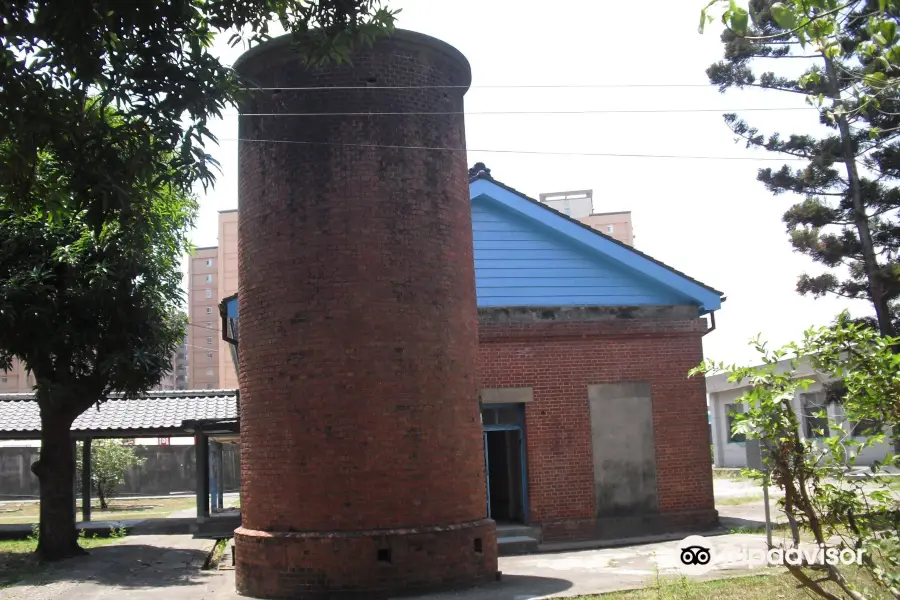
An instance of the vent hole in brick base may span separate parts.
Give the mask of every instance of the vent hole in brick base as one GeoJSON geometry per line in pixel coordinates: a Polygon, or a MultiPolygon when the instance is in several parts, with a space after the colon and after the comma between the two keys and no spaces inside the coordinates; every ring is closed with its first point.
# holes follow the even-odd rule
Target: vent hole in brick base
{"type": "Polygon", "coordinates": [[[377,562],[392,563],[391,550],[389,548],[377,549],[377,562]]]}
{"type": "Polygon", "coordinates": [[[481,538],[475,538],[474,541],[474,551],[479,554],[483,553],[483,543],[481,538]]]}

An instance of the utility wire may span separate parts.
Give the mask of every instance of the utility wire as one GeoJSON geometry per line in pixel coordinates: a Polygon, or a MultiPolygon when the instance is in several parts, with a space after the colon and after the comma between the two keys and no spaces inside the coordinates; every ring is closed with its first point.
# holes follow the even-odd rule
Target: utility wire
{"type": "Polygon", "coordinates": [[[802,161],[806,159],[791,157],[777,158],[771,157],[735,156],[704,156],[620,153],[586,152],[543,151],[494,149],[458,148],[417,146],[366,144],[339,143],[335,142],[320,142],[289,140],[255,139],[241,138],[220,138],[220,141],[255,143],[264,143],[342,147],[349,147],[379,149],[420,150],[446,152],[470,152],[508,154],[570,156],[633,158],[654,158],[704,160],[739,160],[762,161],[802,161]]]}
{"type": "Polygon", "coordinates": [[[522,84],[500,85],[427,85],[392,86],[372,84],[368,85],[346,86],[312,86],[290,87],[251,87],[242,89],[246,91],[315,91],[338,90],[412,90],[435,89],[597,89],[620,88],[716,88],[716,84],[705,84],[522,84]]]}
{"type": "Polygon", "coordinates": [[[186,347],[201,349],[203,349],[209,351],[218,351],[218,344],[217,344],[213,346],[205,346],[189,345],[185,344],[186,347]]]}
{"type": "Polygon", "coordinates": [[[187,325],[208,331],[211,331],[221,333],[221,330],[214,328],[209,328],[205,326],[197,324],[191,323],[187,323],[187,325]]]}
{"type": "Polygon", "coordinates": [[[731,109],[707,108],[675,109],[607,109],[564,111],[548,111],[544,110],[532,111],[445,111],[423,112],[328,112],[306,113],[228,113],[222,116],[257,117],[297,117],[374,116],[431,115],[437,116],[458,115],[563,115],[617,114],[630,113],[704,113],[708,112],[723,113],[754,111],[800,111],[819,110],[814,107],[805,106],[801,107],[776,107],[768,108],[764,107],[731,109]]]}

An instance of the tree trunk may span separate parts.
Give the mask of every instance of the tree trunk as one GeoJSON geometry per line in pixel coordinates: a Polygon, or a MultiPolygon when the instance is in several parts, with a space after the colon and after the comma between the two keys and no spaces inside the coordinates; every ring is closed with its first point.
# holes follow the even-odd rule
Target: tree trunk
{"type": "Polygon", "coordinates": [[[97,492],[101,510],[108,510],[108,505],[106,499],[106,495],[104,492],[103,486],[97,485],[97,492]]]}
{"type": "MultiPolygon", "coordinates": [[[[895,334],[887,295],[882,280],[869,225],[869,218],[864,203],[848,119],[842,112],[837,119],[853,208],[854,221],[859,237],[863,255],[864,269],[868,283],[869,297],[875,309],[879,331],[882,336],[891,337],[895,334]]],[[[834,106],[839,109],[843,107],[843,103],[833,60],[826,57],[825,62],[830,89],[830,94],[834,102],[834,106]]],[[[894,426],[892,434],[894,452],[900,454],[900,426],[894,426]]]]}
{"type": "MultiPolygon", "coordinates": [[[[863,200],[855,153],[853,147],[849,123],[845,114],[841,113],[837,118],[842,146],[842,151],[850,189],[853,208],[853,219],[859,236],[863,257],[864,269],[868,283],[869,296],[875,310],[880,333],[884,336],[893,336],[893,327],[888,300],[882,280],[869,224],[869,218],[863,200]]],[[[839,88],[836,70],[832,59],[825,58],[825,62],[831,95],[836,109],[843,109],[843,102],[839,88]]]]}
{"type": "Polygon", "coordinates": [[[41,406],[41,447],[39,459],[31,468],[40,481],[40,526],[37,553],[41,560],[52,561],[87,554],[77,543],[74,484],[76,464],[70,430],[74,418],[64,411],[41,406]]]}

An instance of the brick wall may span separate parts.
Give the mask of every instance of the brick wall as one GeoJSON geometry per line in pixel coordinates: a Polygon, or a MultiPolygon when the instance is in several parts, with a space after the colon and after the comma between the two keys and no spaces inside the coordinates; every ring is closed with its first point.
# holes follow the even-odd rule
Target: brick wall
{"type": "Polygon", "coordinates": [[[244,56],[235,68],[263,87],[286,89],[253,96],[241,109],[245,114],[332,113],[314,118],[243,116],[239,128],[242,140],[281,140],[287,143],[240,143],[238,236],[243,527],[236,532],[238,590],[245,595],[272,597],[373,597],[395,590],[475,583],[495,577],[494,523],[484,520],[485,479],[476,385],[477,331],[472,229],[465,152],[408,151],[407,146],[464,148],[463,95],[470,80],[469,64],[454,49],[424,36],[402,32],[354,55],[352,63],[304,69],[284,37],[244,56]],[[377,113],[445,113],[352,116],[362,110],[377,113]],[[295,88],[328,86],[313,92],[295,88]]]}
{"type": "Polygon", "coordinates": [[[626,381],[648,381],[651,385],[653,427],[655,434],[660,515],[648,515],[639,526],[654,530],[706,524],[715,519],[704,378],[687,378],[686,373],[702,360],[702,336],[707,324],[702,320],[617,320],[594,322],[486,323],[480,325],[479,367],[480,383],[483,388],[532,386],[534,399],[526,405],[525,414],[530,522],[543,525],[545,540],[601,536],[595,516],[591,436],[588,396],[588,385],[626,381]]]}

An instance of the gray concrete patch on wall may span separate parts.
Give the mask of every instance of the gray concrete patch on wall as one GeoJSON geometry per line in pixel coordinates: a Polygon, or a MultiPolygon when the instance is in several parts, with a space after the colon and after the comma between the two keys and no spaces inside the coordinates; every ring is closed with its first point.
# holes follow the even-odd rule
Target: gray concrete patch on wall
{"type": "Polygon", "coordinates": [[[533,401],[533,388],[529,387],[512,387],[508,388],[485,388],[479,391],[479,398],[482,404],[506,404],[527,403],[533,401]]]}
{"type": "Polygon", "coordinates": [[[622,383],[589,385],[588,392],[590,411],[596,506],[597,517],[634,516],[658,511],[658,494],[655,449],[652,415],[652,403],[649,382],[624,382],[622,383]]]}
{"type": "Polygon", "coordinates": [[[637,319],[654,321],[691,320],[698,318],[697,307],[693,305],[661,305],[657,306],[570,306],[548,307],[483,307],[478,309],[479,323],[486,324],[511,323],[575,322],[605,322],[637,319]]]}

